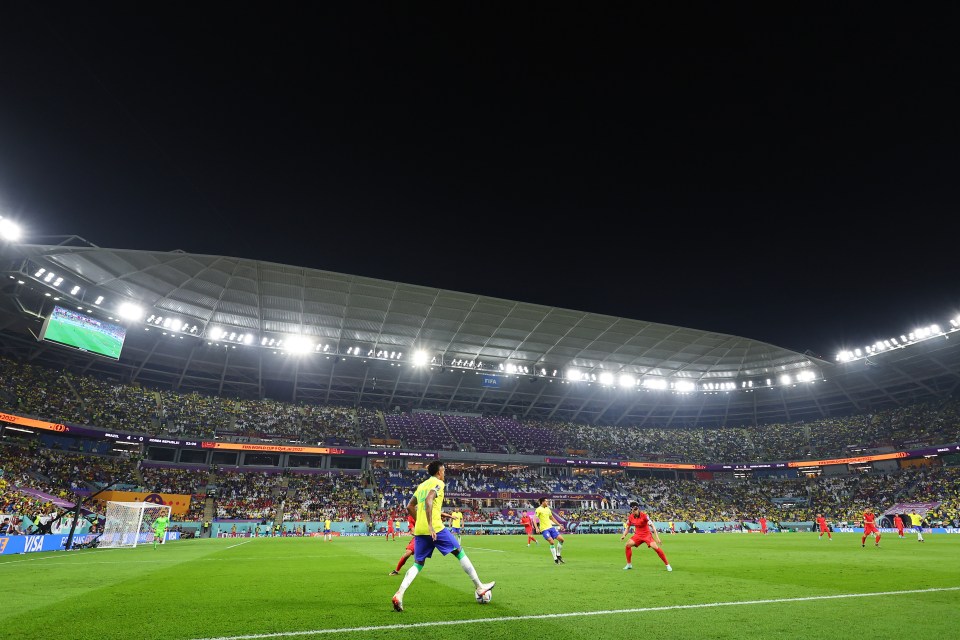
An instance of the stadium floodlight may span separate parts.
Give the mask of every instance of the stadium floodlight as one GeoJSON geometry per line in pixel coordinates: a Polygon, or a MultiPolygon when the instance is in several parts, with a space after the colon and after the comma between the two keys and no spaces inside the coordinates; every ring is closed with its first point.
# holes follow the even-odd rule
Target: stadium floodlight
{"type": "Polygon", "coordinates": [[[788,374],[782,374],[779,379],[780,384],[784,385],[788,385],[791,384],[792,380],[791,376],[788,374]]]}
{"type": "Polygon", "coordinates": [[[412,360],[414,366],[423,366],[427,364],[428,358],[428,353],[423,350],[419,350],[414,352],[412,360]]]}
{"type": "Polygon", "coordinates": [[[0,240],[11,242],[16,242],[22,237],[22,231],[19,225],[18,225],[8,218],[0,217],[0,240]]]}
{"type": "Polygon", "coordinates": [[[144,317],[145,311],[141,306],[128,302],[123,302],[118,307],[117,312],[121,318],[129,320],[138,320],[144,317]]]}
{"type": "Polygon", "coordinates": [[[696,387],[695,383],[689,380],[681,380],[674,383],[673,388],[677,391],[683,393],[690,393],[695,391],[696,387]]]}
{"type": "Polygon", "coordinates": [[[292,353],[301,354],[310,352],[313,348],[313,343],[308,338],[301,336],[294,335],[288,337],[286,340],[286,350],[292,353]]]}
{"type": "Polygon", "coordinates": [[[70,294],[75,296],[80,290],[80,285],[76,285],[71,289],[70,294]]]}
{"type": "Polygon", "coordinates": [[[44,282],[50,283],[56,276],[55,276],[54,272],[47,272],[46,276],[43,278],[44,282]]]}
{"type": "Polygon", "coordinates": [[[645,377],[642,382],[642,387],[649,389],[662,390],[667,388],[667,382],[665,379],[656,377],[645,377]]]}
{"type": "Polygon", "coordinates": [[[601,384],[609,386],[613,384],[614,378],[612,373],[608,372],[602,372],[600,375],[599,380],[601,384]]]}
{"type": "Polygon", "coordinates": [[[619,386],[622,388],[630,388],[636,386],[636,379],[632,375],[628,374],[622,374],[619,379],[619,386]]]}
{"type": "Polygon", "coordinates": [[[100,305],[104,300],[104,295],[103,297],[102,295],[97,297],[94,303],[95,306],[100,305]]]}
{"type": "Polygon", "coordinates": [[[222,337],[223,333],[224,333],[222,329],[218,327],[215,327],[210,329],[209,333],[209,337],[213,340],[218,340],[222,337]]]}

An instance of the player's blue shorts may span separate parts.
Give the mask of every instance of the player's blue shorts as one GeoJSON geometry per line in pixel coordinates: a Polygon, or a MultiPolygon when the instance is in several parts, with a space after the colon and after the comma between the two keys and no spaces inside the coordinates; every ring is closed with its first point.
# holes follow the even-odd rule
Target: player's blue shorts
{"type": "Polygon", "coordinates": [[[541,535],[545,540],[549,541],[552,539],[556,539],[560,535],[556,527],[551,527],[541,531],[541,535]]]}
{"type": "Polygon", "coordinates": [[[329,533],[332,531],[329,529],[325,529],[324,528],[323,533],[327,534],[325,533],[329,533]]]}
{"type": "Polygon", "coordinates": [[[460,545],[450,530],[445,528],[437,533],[435,542],[429,534],[425,535],[415,535],[415,541],[414,557],[416,563],[422,564],[426,559],[431,557],[434,549],[438,550],[444,556],[460,548],[460,545]]]}
{"type": "Polygon", "coordinates": [[[460,535],[461,529],[462,528],[453,528],[451,529],[454,535],[460,535]]]}

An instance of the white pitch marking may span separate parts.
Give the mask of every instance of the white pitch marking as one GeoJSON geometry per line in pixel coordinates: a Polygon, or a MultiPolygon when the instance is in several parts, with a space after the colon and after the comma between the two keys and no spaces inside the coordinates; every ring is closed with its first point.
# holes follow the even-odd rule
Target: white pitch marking
{"type": "Polygon", "coordinates": [[[253,540],[248,540],[243,542],[242,542],[232,545],[225,547],[225,549],[229,549],[244,545],[252,541],[253,540]]]}
{"type": "Polygon", "coordinates": [[[197,640],[256,640],[260,639],[359,632],[372,632],[390,630],[498,622],[514,622],[528,620],[595,616],[709,608],[731,606],[772,604],[854,598],[916,594],[960,590],[960,586],[951,587],[879,592],[769,599],[767,600],[732,601],[684,605],[563,613],[455,620],[359,627],[270,633],[205,638],[197,640]]]}

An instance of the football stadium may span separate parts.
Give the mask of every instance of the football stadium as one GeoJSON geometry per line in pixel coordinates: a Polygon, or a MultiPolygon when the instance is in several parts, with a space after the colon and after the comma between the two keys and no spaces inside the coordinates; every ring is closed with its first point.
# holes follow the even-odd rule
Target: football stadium
{"type": "Polygon", "coordinates": [[[808,11],[806,6],[619,3],[391,3],[134,4],[12,2],[0,14],[0,576],[0,637],[115,640],[460,639],[466,640],[664,638],[669,640],[957,637],[960,582],[960,273],[955,236],[957,164],[956,7],[911,21],[909,5],[808,11]]]}
{"type": "Polygon", "coordinates": [[[69,628],[82,618],[82,633],[107,638],[431,637],[454,632],[505,638],[544,632],[574,637],[631,633],[637,625],[693,637],[781,637],[871,623],[883,638],[898,635],[906,611],[932,634],[951,634],[960,591],[956,568],[960,562],[960,416],[957,402],[960,362],[957,317],[824,359],[742,337],[229,256],[112,249],[66,237],[61,244],[2,244],[2,484],[4,536],[0,538],[0,574],[12,585],[2,617],[5,629],[69,628]],[[417,564],[405,507],[438,460],[445,470],[444,523],[456,535],[461,567],[440,552],[417,564]],[[627,549],[623,537],[634,502],[656,536],[627,549]],[[52,322],[74,326],[75,337],[49,333],[52,322]],[[390,601],[410,574],[400,613],[390,601]],[[105,336],[122,344],[118,354],[99,349],[105,336]],[[876,531],[864,531],[865,512],[875,514],[876,531]],[[553,520],[537,523],[543,500],[553,520]],[[474,591],[494,581],[486,601],[474,591]]]}

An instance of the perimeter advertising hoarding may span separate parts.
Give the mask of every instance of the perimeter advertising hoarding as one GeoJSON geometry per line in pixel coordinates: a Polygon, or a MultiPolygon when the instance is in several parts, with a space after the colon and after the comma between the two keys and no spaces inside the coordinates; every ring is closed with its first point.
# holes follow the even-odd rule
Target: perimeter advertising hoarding
{"type": "MultiPolygon", "coordinates": [[[[0,555],[6,555],[63,550],[66,546],[69,536],[65,535],[17,535],[13,536],[0,536],[0,555]]],[[[75,546],[88,543],[95,538],[99,537],[99,534],[85,534],[83,535],[74,535],[73,542],[75,546]]],[[[141,533],[138,543],[142,544],[152,541],[153,532],[141,533]]],[[[180,539],[180,533],[169,531],[165,534],[168,541],[180,539]]]]}

